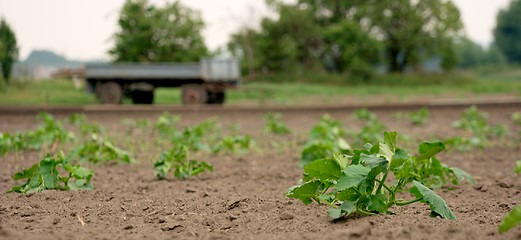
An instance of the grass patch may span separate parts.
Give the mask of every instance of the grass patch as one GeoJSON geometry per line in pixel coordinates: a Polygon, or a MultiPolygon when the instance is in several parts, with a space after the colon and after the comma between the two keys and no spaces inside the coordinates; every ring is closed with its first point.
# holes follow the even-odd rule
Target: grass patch
{"type": "MultiPolygon", "coordinates": [[[[282,75],[278,77],[279,81],[275,80],[277,76],[271,75],[269,79],[261,78],[254,80],[246,79],[238,89],[227,91],[227,104],[274,104],[291,105],[303,103],[336,103],[339,97],[356,99],[360,101],[371,100],[375,98],[387,100],[401,100],[413,97],[462,97],[509,94],[521,96],[521,70],[513,69],[505,73],[501,72],[494,75],[490,73],[477,75],[472,73],[449,75],[392,75],[382,76],[375,81],[379,83],[361,84],[357,82],[338,82],[339,75],[329,75],[337,79],[323,83],[307,82],[297,79],[285,81],[288,75],[282,75]]],[[[33,105],[37,104],[60,105],[72,105],[97,104],[98,102],[94,96],[83,89],[75,89],[71,80],[23,81],[17,80],[0,90],[0,104],[7,105],[33,105]]],[[[180,104],[180,88],[157,88],[155,99],[155,104],[180,104]]],[[[126,99],[123,103],[131,105],[131,101],[126,99]]]]}

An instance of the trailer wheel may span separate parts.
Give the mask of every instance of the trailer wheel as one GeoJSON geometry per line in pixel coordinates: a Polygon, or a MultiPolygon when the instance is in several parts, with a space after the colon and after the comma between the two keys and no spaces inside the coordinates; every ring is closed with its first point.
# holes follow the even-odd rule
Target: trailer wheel
{"type": "Polygon", "coordinates": [[[225,100],[226,95],[225,92],[208,92],[208,98],[207,103],[210,104],[223,104],[225,100]]]}
{"type": "Polygon", "coordinates": [[[147,91],[135,90],[131,92],[131,94],[132,102],[135,104],[152,104],[154,100],[154,91],[147,91]]]}
{"type": "Polygon", "coordinates": [[[182,103],[185,104],[203,104],[207,102],[208,100],[208,94],[206,90],[204,89],[202,85],[196,84],[188,84],[182,86],[182,103]]]}
{"type": "Polygon", "coordinates": [[[118,83],[114,82],[108,82],[101,84],[97,85],[97,89],[96,91],[99,95],[99,97],[100,101],[104,104],[120,104],[122,100],[123,95],[123,91],[121,86],[118,83]]]}

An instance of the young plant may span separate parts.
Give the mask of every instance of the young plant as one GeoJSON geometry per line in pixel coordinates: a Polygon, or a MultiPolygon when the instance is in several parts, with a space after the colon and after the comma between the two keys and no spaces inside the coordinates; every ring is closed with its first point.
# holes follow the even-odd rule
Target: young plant
{"type": "Polygon", "coordinates": [[[449,182],[457,185],[463,180],[474,182],[470,175],[459,169],[448,167],[442,164],[435,156],[445,148],[442,142],[425,142],[419,145],[419,154],[412,156],[405,150],[397,147],[396,142],[397,136],[396,132],[385,132],[383,142],[374,145],[367,143],[364,148],[355,150],[346,155],[338,153],[333,156],[311,162],[304,167],[304,176],[301,184],[289,188],[285,195],[291,198],[299,199],[306,205],[314,202],[330,206],[329,215],[335,219],[354,214],[366,214],[391,213],[390,208],[394,206],[402,206],[418,202],[427,203],[430,207],[432,216],[439,216],[443,218],[456,219],[454,215],[443,199],[428,187],[439,187],[449,182]],[[413,198],[407,200],[398,198],[398,194],[405,191],[410,192],[413,198]],[[388,181],[390,175],[394,175],[393,182],[388,181]]]}
{"type": "Polygon", "coordinates": [[[29,169],[25,169],[13,175],[14,180],[28,179],[24,184],[13,187],[9,192],[27,193],[36,192],[40,192],[46,190],[69,190],[94,189],[90,182],[93,175],[92,171],[79,165],[71,165],[64,157],[62,152],[58,156],[54,157],[48,154],[38,163],[34,165],[29,169]],[[60,170],[66,173],[65,175],[60,175],[60,170]]]}
{"type": "Polygon", "coordinates": [[[154,164],[156,178],[159,180],[165,179],[168,174],[173,168],[175,177],[181,179],[185,179],[189,177],[194,176],[206,171],[213,171],[213,166],[203,161],[191,160],[189,158],[189,151],[187,145],[181,145],[183,146],[175,147],[168,151],[163,152],[160,157],[154,164]]]}
{"type": "Polygon", "coordinates": [[[281,116],[279,113],[266,113],[264,116],[265,123],[264,132],[267,133],[277,135],[286,135],[291,133],[290,129],[288,128],[286,124],[282,121],[281,116]]]}
{"type": "Polygon", "coordinates": [[[130,163],[135,162],[128,152],[117,147],[111,142],[109,140],[95,134],[92,134],[90,139],[74,150],[72,154],[68,157],[72,159],[78,158],[80,162],[88,162],[96,164],[101,163],[107,163],[118,159],[120,163],[130,163]]]}
{"type": "Polygon", "coordinates": [[[371,113],[367,108],[361,108],[355,110],[352,115],[352,118],[359,120],[364,121],[376,120],[377,118],[376,113],[375,115],[372,111],[371,113]]]}
{"type": "Polygon", "coordinates": [[[521,224],[521,205],[518,205],[512,209],[504,218],[501,222],[499,226],[499,231],[500,233],[504,233],[508,231],[514,227],[520,224],[521,224]]]}
{"type": "Polygon", "coordinates": [[[53,149],[55,148],[57,143],[63,143],[74,139],[74,135],[64,129],[61,123],[49,114],[41,112],[36,119],[43,122],[36,131],[19,132],[13,135],[6,133],[0,133],[0,156],[4,155],[11,151],[32,150],[38,150],[45,146],[51,145],[53,149]]]}
{"type": "Polygon", "coordinates": [[[86,117],[84,114],[74,113],[67,118],[67,122],[77,127],[79,131],[82,136],[88,136],[92,134],[100,134],[104,132],[105,131],[100,125],[88,122],[86,117]]]}
{"type": "Polygon", "coordinates": [[[374,117],[367,120],[362,128],[358,131],[349,131],[347,134],[353,146],[357,147],[361,147],[366,143],[372,143],[374,144],[383,141],[381,137],[381,132],[385,131],[387,126],[374,117]]]}
{"type": "Polygon", "coordinates": [[[501,125],[491,126],[488,122],[488,115],[485,113],[478,110],[476,106],[472,106],[463,112],[461,118],[453,123],[453,128],[466,131],[471,136],[460,136],[451,138],[446,140],[445,144],[455,146],[457,150],[462,150],[464,151],[472,149],[474,147],[485,148],[490,138],[497,137],[503,137],[508,131],[507,126],[501,125]]]}
{"type": "MultiPolygon", "coordinates": [[[[499,226],[499,231],[500,233],[504,233],[508,231],[514,227],[520,224],[521,224],[521,205],[517,205],[504,217],[499,226]]],[[[516,162],[515,173],[520,175],[521,171],[521,160],[520,160],[516,162]]]]}
{"type": "Polygon", "coordinates": [[[161,135],[166,137],[170,137],[178,133],[179,132],[176,127],[180,120],[180,118],[181,117],[172,115],[167,112],[163,112],[158,118],[156,122],[154,127],[159,131],[161,135]]]}
{"type": "Polygon", "coordinates": [[[420,110],[411,112],[409,114],[409,119],[413,125],[423,125],[427,123],[430,113],[428,109],[424,107],[423,106],[420,110]]]}
{"type": "Polygon", "coordinates": [[[181,143],[186,145],[190,151],[205,151],[210,152],[213,150],[210,146],[217,142],[221,136],[221,128],[215,120],[211,119],[202,122],[192,127],[185,127],[184,131],[180,132],[175,132],[171,137],[171,142],[175,145],[181,143]]]}
{"type": "Polygon", "coordinates": [[[319,123],[312,128],[309,134],[309,138],[304,148],[301,153],[301,167],[315,160],[331,156],[335,152],[344,152],[350,150],[351,146],[346,141],[343,137],[345,134],[339,121],[333,119],[328,115],[324,115],[321,119],[319,123]]]}
{"type": "Polygon", "coordinates": [[[255,146],[255,142],[251,136],[249,135],[241,136],[243,135],[233,135],[231,136],[227,136],[222,138],[212,149],[212,153],[228,152],[232,154],[243,154],[247,151],[255,146]]]}
{"type": "Polygon", "coordinates": [[[518,113],[513,113],[511,117],[512,121],[514,121],[514,123],[521,126],[521,112],[516,112],[518,113]]]}

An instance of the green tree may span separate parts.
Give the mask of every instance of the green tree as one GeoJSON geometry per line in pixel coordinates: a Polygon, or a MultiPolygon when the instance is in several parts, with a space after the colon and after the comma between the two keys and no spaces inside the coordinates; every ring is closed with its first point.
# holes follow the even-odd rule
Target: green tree
{"type": "Polygon", "coordinates": [[[500,11],[497,17],[496,27],[494,31],[495,41],[498,47],[504,54],[508,61],[515,63],[521,63],[521,0],[512,0],[508,8],[500,11]]]}
{"type": "Polygon", "coordinates": [[[120,13],[119,22],[120,30],[114,35],[115,45],[109,52],[116,62],[184,62],[197,61],[208,54],[201,31],[205,25],[199,13],[182,5],[178,2],[168,3],[163,7],[159,8],[150,4],[147,0],[127,0],[120,13]]]}
{"type": "Polygon", "coordinates": [[[394,72],[402,72],[408,68],[416,68],[424,59],[438,56],[442,58],[442,66],[447,69],[456,64],[452,38],[456,35],[462,27],[459,10],[450,0],[435,0],[425,1],[403,0],[369,0],[365,1],[357,0],[352,1],[332,0],[300,0],[299,5],[313,9],[315,18],[324,25],[339,23],[346,20],[354,21],[359,24],[362,30],[371,35],[374,39],[378,39],[382,42],[389,71],[394,72]]]}
{"type": "Polygon", "coordinates": [[[457,54],[458,62],[457,67],[466,69],[467,68],[473,68],[485,65],[498,65],[505,64],[507,61],[495,43],[491,44],[488,48],[484,48],[480,45],[474,42],[470,39],[466,37],[462,37],[455,40],[455,47],[457,54]]]}
{"type": "Polygon", "coordinates": [[[5,81],[8,82],[10,78],[13,64],[17,61],[18,57],[18,48],[15,34],[11,29],[7,22],[2,18],[0,21],[0,61],[2,76],[5,81]]]}

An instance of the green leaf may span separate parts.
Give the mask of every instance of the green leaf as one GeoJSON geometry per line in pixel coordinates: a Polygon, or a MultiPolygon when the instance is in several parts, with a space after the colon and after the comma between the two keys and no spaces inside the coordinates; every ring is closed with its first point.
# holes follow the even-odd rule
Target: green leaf
{"type": "Polygon", "coordinates": [[[366,180],[368,173],[372,170],[369,168],[365,167],[361,165],[351,165],[347,167],[346,167],[342,175],[338,180],[337,184],[335,188],[336,190],[341,191],[345,189],[358,186],[365,178],[366,180]]]}
{"type": "Polygon", "coordinates": [[[450,168],[456,177],[459,181],[466,181],[472,184],[473,186],[475,183],[475,181],[473,177],[468,173],[463,170],[460,169],[455,167],[452,167],[450,168]]]}
{"type": "Polygon", "coordinates": [[[337,141],[337,145],[340,150],[344,150],[351,151],[352,149],[352,148],[347,142],[347,141],[342,138],[339,137],[337,141]]]}
{"type": "Polygon", "coordinates": [[[390,148],[387,144],[381,143],[379,145],[379,155],[383,156],[388,160],[390,161],[393,157],[394,155],[394,151],[390,149],[390,148]]]}
{"type": "Polygon", "coordinates": [[[312,162],[308,164],[304,167],[304,171],[307,176],[321,180],[321,181],[336,180],[340,177],[341,173],[341,169],[337,162],[333,159],[323,159],[312,162]]]}
{"type": "Polygon", "coordinates": [[[337,208],[329,209],[327,212],[330,217],[334,219],[337,219],[342,217],[347,216],[355,212],[356,212],[356,202],[350,201],[345,201],[337,208]]]}
{"type": "Polygon", "coordinates": [[[397,169],[398,167],[402,166],[404,162],[410,159],[410,157],[407,151],[403,149],[397,148],[393,157],[390,164],[390,169],[393,171],[397,169]]]}
{"type": "Polygon", "coordinates": [[[420,144],[419,149],[419,153],[421,155],[417,157],[418,160],[427,159],[429,159],[445,149],[445,145],[441,141],[437,141],[435,142],[424,142],[420,144]]]}
{"type": "Polygon", "coordinates": [[[380,213],[384,213],[388,212],[388,208],[386,202],[387,202],[387,198],[385,194],[376,194],[370,196],[370,202],[367,210],[379,212],[380,213]]]}
{"type": "Polygon", "coordinates": [[[499,226],[499,232],[502,233],[506,232],[512,228],[520,224],[521,224],[521,205],[519,205],[515,207],[504,217],[499,226]]]}
{"type": "Polygon", "coordinates": [[[516,174],[520,174],[521,172],[521,160],[517,160],[519,161],[516,161],[516,165],[515,170],[514,170],[516,174]]]}
{"type": "Polygon", "coordinates": [[[344,216],[344,214],[342,214],[342,209],[336,208],[332,208],[328,210],[327,213],[331,218],[336,219],[340,218],[344,216]]]}
{"type": "Polygon", "coordinates": [[[300,199],[303,203],[307,205],[312,203],[312,199],[316,199],[317,197],[317,191],[322,185],[320,182],[316,181],[311,181],[301,185],[294,186],[289,189],[288,190],[285,195],[291,198],[300,199]]]}
{"type": "Polygon", "coordinates": [[[413,187],[410,191],[419,198],[423,198],[423,201],[428,203],[432,212],[431,211],[431,216],[439,216],[447,219],[456,220],[455,216],[446,203],[443,199],[430,189],[425,186],[421,183],[417,181],[413,181],[413,187]]]}
{"type": "Polygon", "coordinates": [[[386,169],[387,165],[390,162],[386,159],[381,157],[379,157],[373,154],[372,155],[362,154],[360,156],[360,161],[365,164],[365,165],[371,169],[373,169],[377,167],[382,167],[382,169],[386,169]]]}
{"type": "Polygon", "coordinates": [[[340,167],[341,169],[342,170],[346,168],[348,164],[349,160],[346,156],[340,153],[335,153],[333,156],[334,159],[340,167]]]}
{"type": "Polygon", "coordinates": [[[397,134],[396,132],[384,132],[384,143],[388,146],[391,151],[392,152],[394,153],[396,148],[396,144],[397,134]]]}
{"type": "Polygon", "coordinates": [[[329,142],[319,141],[314,141],[312,142],[307,144],[303,150],[301,154],[301,166],[304,166],[316,160],[323,159],[332,155],[334,151],[334,147],[333,143],[329,142]]]}

